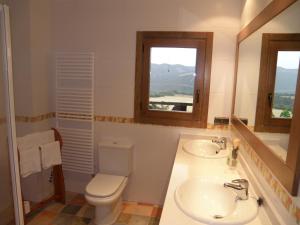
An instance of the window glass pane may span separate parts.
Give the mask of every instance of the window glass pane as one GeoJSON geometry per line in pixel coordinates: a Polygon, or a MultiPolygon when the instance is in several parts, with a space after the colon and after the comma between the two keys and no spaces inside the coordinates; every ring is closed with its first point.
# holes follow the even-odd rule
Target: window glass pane
{"type": "Polygon", "coordinates": [[[297,81],[299,66],[300,55],[300,51],[278,51],[275,83],[273,102],[272,109],[272,118],[284,118],[288,119],[292,118],[292,114],[293,110],[295,95],[297,81]]]}
{"type": "Polygon", "coordinates": [[[150,70],[150,89],[149,110],[171,111],[192,112],[193,106],[194,84],[196,73],[196,62],[197,48],[184,48],[162,47],[151,47],[150,70]]]}

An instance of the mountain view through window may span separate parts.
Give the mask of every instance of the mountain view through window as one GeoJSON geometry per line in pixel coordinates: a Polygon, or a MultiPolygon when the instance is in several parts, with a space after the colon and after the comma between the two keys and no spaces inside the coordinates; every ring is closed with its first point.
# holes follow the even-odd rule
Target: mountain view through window
{"type": "Polygon", "coordinates": [[[171,111],[192,112],[193,107],[194,85],[196,73],[196,62],[197,48],[185,48],[163,47],[151,47],[150,81],[149,94],[150,92],[149,106],[149,110],[171,111]]]}

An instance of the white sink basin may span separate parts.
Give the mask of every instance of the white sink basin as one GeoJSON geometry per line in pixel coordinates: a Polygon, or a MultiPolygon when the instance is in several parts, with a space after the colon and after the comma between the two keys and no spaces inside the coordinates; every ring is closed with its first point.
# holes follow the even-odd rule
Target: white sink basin
{"type": "Polygon", "coordinates": [[[181,184],[175,191],[175,200],[178,207],[188,216],[200,222],[209,224],[222,225],[235,225],[248,223],[256,217],[258,210],[258,205],[256,200],[250,196],[248,200],[237,200],[236,195],[232,189],[224,187],[224,180],[214,180],[202,178],[193,178],[195,179],[190,179],[181,184]]]}
{"type": "Polygon", "coordinates": [[[183,150],[195,156],[205,158],[222,158],[227,157],[227,156],[229,152],[228,150],[220,150],[220,148],[218,144],[214,143],[210,140],[191,140],[193,141],[189,141],[183,145],[183,150]]]}

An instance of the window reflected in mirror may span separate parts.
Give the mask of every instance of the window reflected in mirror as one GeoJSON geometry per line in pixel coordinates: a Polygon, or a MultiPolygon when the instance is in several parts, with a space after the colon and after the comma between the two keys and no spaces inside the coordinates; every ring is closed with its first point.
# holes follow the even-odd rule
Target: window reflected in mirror
{"type": "Polygon", "coordinates": [[[262,36],[262,43],[258,89],[256,113],[254,131],[259,132],[284,133],[289,133],[290,131],[291,120],[293,116],[293,112],[299,67],[300,51],[300,45],[299,34],[269,33],[264,33],[262,36]]]}
{"type": "Polygon", "coordinates": [[[197,48],[185,48],[163,47],[152,47],[150,51],[150,68],[149,103],[149,110],[171,111],[192,112],[193,108],[194,92],[194,87],[196,72],[196,66],[197,48]]]}
{"type": "Polygon", "coordinates": [[[300,51],[278,51],[277,56],[277,60],[275,80],[274,94],[274,98],[272,104],[272,118],[276,118],[291,119],[293,116],[293,111],[295,96],[297,80],[298,76],[300,55],[300,51]]]}

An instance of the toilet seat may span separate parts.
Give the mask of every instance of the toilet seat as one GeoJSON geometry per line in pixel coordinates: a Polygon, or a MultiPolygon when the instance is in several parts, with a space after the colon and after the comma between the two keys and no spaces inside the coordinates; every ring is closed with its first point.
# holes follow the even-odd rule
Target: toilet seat
{"type": "Polygon", "coordinates": [[[89,183],[86,188],[86,194],[90,196],[90,197],[101,198],[106,198],[111,196],[115,194],[119,190],[122,185],[127,179],[126,177],[122,176],[120,176],[105,174],[98,173],[89,183]]]}
{"type": "MultiPolygon", "coordinates": [[[[107,197],[102,197],[94,194],[96,193],[100,194],[106,192],[97,192],[99,191],[93,192],[94,188],[91,188],[88,189],[87,187],[92,183],[92,185],[92,186],[89,187],[95,187],[97,189],[106,183],[102,183],[111,180],[108,178],[110,178],[115,175],[101,174],[102,175],[107,175],[105,176],[98,176],[97,177],[98,173],[91,181],[87,186],[86,189],[85,193],[85,197],[88,203],[97,206],[102,205],[106,205],[111,204],[117,200],[122,194],[128,182],[128,178],[126,177],[120,177],[124,179],[119,179],[118,182],[114,179],[115,183],[113,182],[115,185],[115,190],[111,189],[111,193],[107,192],[106,193],[112,194],[111,195],[107,197]],[[93,185],[97,183],[96,182],[101,185],[98,187],[93,185]],[[98,177],[97,181],[95,178],[98,177]],[[93,180],[94,179],[96,180],[94,180],[93,184],[92,182],[93,180]],[[106,176],[110,176],[110,177],[109,177],[106,176]]],[[[116,176],[119,177],[121,176],[116,176]]]]}

